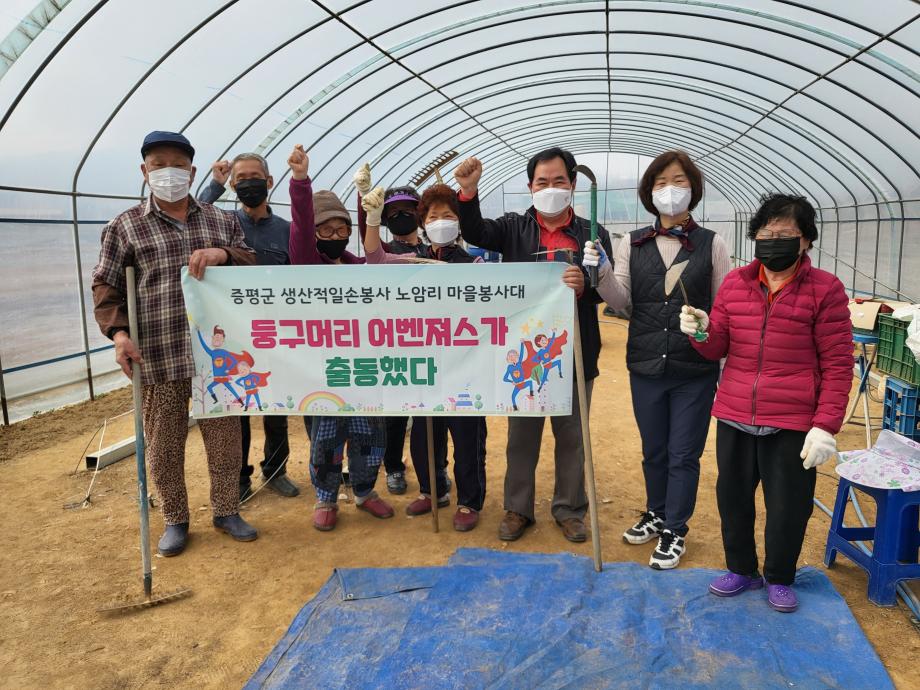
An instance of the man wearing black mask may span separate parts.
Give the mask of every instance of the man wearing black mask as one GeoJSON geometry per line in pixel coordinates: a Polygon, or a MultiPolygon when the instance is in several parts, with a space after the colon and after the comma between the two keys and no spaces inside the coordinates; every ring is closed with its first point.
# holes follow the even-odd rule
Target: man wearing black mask
{"type": "MultiPolygon", "coordinates": [[[[212,180],[199,197],[199,202],[212,203],[223,195],[228,181],[241,205],[235,212],[243,229],[247,245],[255,250],[258,265],[285,265],[290,263],[288,253],[290,221],[275,215],[267,202],[268,194],[273,182],[267,163],[263,157],[254,153],[243,153],[235,157],[232,162],[218,161],[212,165],[212,180]]],[[[272,490],[286,498],[299,495],[299,488],[286,476],[286,463],[289,453],[287,416],[273,415],[262,417],[265,437],[264,456],[261,465],[264,480],[272,490]]],[[[241,416],[243,457],[240,476],[240,499],[244,500],[252,494],[251,479],[254,469],[248,462],[251,434],[249,419],[241,416]]]]}

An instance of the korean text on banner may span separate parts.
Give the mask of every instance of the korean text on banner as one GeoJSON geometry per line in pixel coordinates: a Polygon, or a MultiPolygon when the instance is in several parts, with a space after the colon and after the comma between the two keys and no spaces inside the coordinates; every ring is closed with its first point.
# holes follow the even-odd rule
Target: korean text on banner
{"type": "Polygon", "coordinates": [[[562,283],[563,263],[510,264],[211,267],[200,282],[183,273],[182,281],[191,334],[196,373],[193,383],[193,414],[197,417],[252,414],[327,415],[570,415],[574,375],[572,362],[574,309],[573,291],[562,283]]]}

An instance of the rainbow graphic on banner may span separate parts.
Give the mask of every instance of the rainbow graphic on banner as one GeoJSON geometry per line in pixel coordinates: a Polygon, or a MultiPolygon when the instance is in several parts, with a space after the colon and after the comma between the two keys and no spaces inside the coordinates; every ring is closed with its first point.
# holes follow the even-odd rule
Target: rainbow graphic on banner
{"type": "Polygon", "coordinates": [[[328,402],[335,406],[335,410],[340,410],[346,406],[344,399],[337,395],[327,391],[317,391],[308,395],[301,400],[298,406],[298,410],[305,413],[310,411],[309,406],[316,402],[328,402]]]}

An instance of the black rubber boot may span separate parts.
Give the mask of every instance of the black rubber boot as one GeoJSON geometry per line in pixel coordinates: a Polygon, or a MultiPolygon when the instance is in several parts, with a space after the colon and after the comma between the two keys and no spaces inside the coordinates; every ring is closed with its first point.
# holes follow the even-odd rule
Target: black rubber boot
{"type": "Polygon", "coordinates": [[[238,541],[252,541],[258,538],[258,533],[256,529],[250,525],[238,513],[225,517],[214,517],[213,524],[216,529],[225,532],[238,541]]]}
{"type": "Polygon", "coordinates": [[[298,496],[300,492],[298,487],[284,474],[276,475],[274,478],[270,479],[263,474],[263,481],[267,484],[269,489],[282,496],[287,497],[294,497],[298,496]]]}
{"type": "Polygon", "coordinates": [[[189,525],[187,522],[174,525],[167,525],[165,530],[158,543],[158,553],[165,557],[177,556],[183,552],[187,545],[189,525]]]}

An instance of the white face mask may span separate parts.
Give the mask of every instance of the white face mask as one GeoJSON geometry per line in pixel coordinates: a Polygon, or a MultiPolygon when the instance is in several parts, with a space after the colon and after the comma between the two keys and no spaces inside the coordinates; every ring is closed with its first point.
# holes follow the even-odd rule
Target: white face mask
{"type": "Polygon", "coordinates": [[[448,245],[455,241],[459,234],[459,222],[455,220],[442,219],[444,220],[436,220],[426,224],[425,231],[432,243],[437,245],[444,246],[448,245]]]}
{"type": "Polygon", "coordinates": [[[668,185],[652,192],[653,204],[660,214],[667,216],[676,216],[686,211],[689,206],[692,191],[690,188],[668,185]]]}
{"type": "Polygon", "coordinates": [[[533,204],[537,211],[546,216],[554,216],[559,214],[566,210],[571,204],[572,190],[560,188],[546,188],[533,194],[533,204]]]}
{"type": "Polygon", "coordinates": [[[149,185],[153,194],[156,198],[166,202],[176,202],[180,201],[188,196],[191,180],[191,172],[182,168],[167,167],[148,171],[147,176],[149,185]]]}

